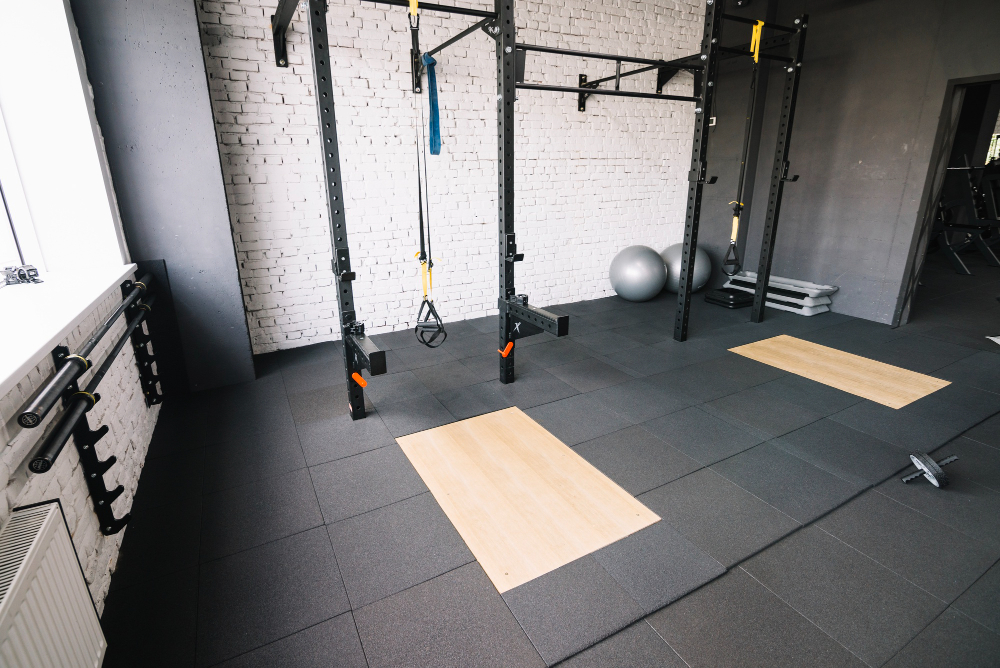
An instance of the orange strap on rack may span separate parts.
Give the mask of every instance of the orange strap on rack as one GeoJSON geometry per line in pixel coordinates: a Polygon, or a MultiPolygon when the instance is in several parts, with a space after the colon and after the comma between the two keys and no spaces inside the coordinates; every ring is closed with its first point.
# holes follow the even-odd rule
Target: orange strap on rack
{"type": "Polygon", "coordinates": [[[367,387],[368,383],[358,372],[352,373],[352,378],[359,386],[363,388],[367,387]]]}
{"type": "Polygon", "coordinates": [[[500,353],[502,357],[507,358],[514,346],[513,342],[508,342],[506,346],[503,350],[498,349],[498,353],[500,353]]]}

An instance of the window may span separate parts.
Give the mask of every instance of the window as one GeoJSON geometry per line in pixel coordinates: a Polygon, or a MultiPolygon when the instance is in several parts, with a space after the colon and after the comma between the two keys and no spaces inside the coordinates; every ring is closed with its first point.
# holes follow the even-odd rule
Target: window
{"type": "Polygon", "coordinates": [[[45,268],[37,243],[10,145],[5,126],[0,115],[0,269],[10,266],[33,265],[40,269],[45,268]]]}
{"type": "MultiPolygon", "coordinates": [[[[121,267],[128,258],[97,119],[74,20],[65,0],[37,0],[31,4],[32,21],[46,27],[43,49],[28,31],[15,31],[0,40],[0,108],[3,126],[0,130],[0,177],[18,240],[27,262],[48,273],[77,274],[114,265],[121,267]]],[[[2,247],[9,248],[11,240],[5,213],[0,213],[2,247]]]]}

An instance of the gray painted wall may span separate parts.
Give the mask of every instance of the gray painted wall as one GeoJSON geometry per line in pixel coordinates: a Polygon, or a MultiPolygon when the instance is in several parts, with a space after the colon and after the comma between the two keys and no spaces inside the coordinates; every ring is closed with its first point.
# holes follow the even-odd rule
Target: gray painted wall
{"type": "Polygon", "coordinates": [[[79,31],[89,78],[94,90],[97,116],[102,129],[126,236],[133,260],[166,260],[190,389],[201,390],[254,379],[253,362],[238,275],[195,6],[191,0],[71,0],[79,31]]]}
{"type": "MultiPolygon", "coordinates": [[[[799,183],[786,184],[772,273],[841,287],[833,302],[835,311],[887,323],[891,321],[899,294],[918,217],[948,80],[1000,73],[1000,2],[990,0],[780,0],[777,19],[788,26],[799,12],[811,15],[790,156],[791,174],[801,174],[799,183]]],[[[719,263],[728,241],[730,209],[726,202],[733,200],[749,67],[745,64],[727,64],[719,81],[718,124],[711,137],[709,172],[720,175],[720,183],[707,189],[700,241],[719,263]]],[[[773,66],[758,168],[754,208],[749,229],[746,265],[756,270],[776,127],[776,107],[783,81],[781,70],[773,66]]],[[[743,13],[756,17],[766,10],[760,1],[743,13]]],[[[731,28],[723,43],[737,42],[738,29],[731,28]]]]}

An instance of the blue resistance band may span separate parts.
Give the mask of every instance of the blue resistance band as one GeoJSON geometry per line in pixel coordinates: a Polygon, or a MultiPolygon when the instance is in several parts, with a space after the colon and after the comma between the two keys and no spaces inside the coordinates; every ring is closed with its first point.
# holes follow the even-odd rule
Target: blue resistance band
{"type": "Polygon", "coordinates": [[[440,123],[439,110],[438,95],[435,70],[436,60],[425,52],[422,56],[422,62],[427,69],[429,93],[430,116],[429,125],[429,135],[430,151],[432,155],[439,155],[441,151],[440,123]]]}

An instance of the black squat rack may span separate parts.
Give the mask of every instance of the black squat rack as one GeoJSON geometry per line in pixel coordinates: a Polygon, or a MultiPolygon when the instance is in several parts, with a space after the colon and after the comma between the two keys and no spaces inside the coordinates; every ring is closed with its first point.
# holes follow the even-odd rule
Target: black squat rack
{"type": "MultiPolygon", "coordinates": [[[[514,284],[514,264],[524,258],[517,250],[514,223],[514,103],[517,89],[576,93],[581,112],[592,94],[694,102],[696,112],[682,261],[674,339],[684,341],[687,337],[694,264],[704,185],[715,183],[717,178],[707,176],[708,119],[713,103],[719,60],[754,56],[749,46],[721,47],[723,20],[753,24],[753,20],[725,14],[723,0],[706,0],[705,27],[700,53],[671,61],[644,59],[516,43],[514,0],[496,0],[492,11],[419,2],[420,10],[475,17],[481,20],[429,52],[433,54],[480,29],[496,41],[498,134],[499,324],[500,381],[514,383],[514,340],[546,331],[558,337],[568,335],[568,316],[559,316],[529,305],[527,295],[517,294],[514,284]],[[578,87],[524,83],[524,71],[527,51],[616,61],[616,76],[591,81],[581,74],[578,87]],[[657,73],[656,93],[620,91],[620,79],[656,69],[657,73]],[[680,70],[694,74],[694,96],[662,95],[663,87],[680,70]],[[622,73],[622,63],[645,65],[622,73]],[[600,88],[600,83],[615,82],[615,89],[600,88]]],[[[350,270],[340,174],[340,167],[327,34],[327,0],[309,0],[309,25],[319,117],[327,174],[328,201],[335,258],[332,264],[338,288],[340,314],[352,418],[364,417],[362,367],[374,375],[385,372],[385,356],[364,334],[364,326],[356,318],[350,284],[355,275],[350,270]]],[[[788,152],[807,23],[804,15],[795,19],[796,28],[767,23],[759,57],[782,62],[787,73],[757,282],[751,320],[761,323],[784,182],[794,180],[788,177],[788,152]],[[771,53],[777,48],[787,48],[791,56],[771,53]],[[783,34],[767,36],[772,31],[783,34]]],[[[286,33],[297,6],[297,0],[280,0],[271,22],[277,66],[288,67],[286,33]]],[[[419,48],[415,34],[411,60],[414,94],[421,93],[419,48]]],[[[410,0],[362,0],[407,8],[410,0]]]]}
{"type": "Polygon", "coordinates": [[[110,504],[124,492],[122,484],[110,491],[106,488],[103,476],[117,462],[114,455],[100,461],[93,446],[110,430],[107,425],[91,431],[86,414],[102,399],[97,392],[98,386],[127,342],[132,343],[146,405],[150,406],[161,403],[162,397],[158,389],[159,378],[153,366],[156,360],[149,348],[151,338],[140,326],[151,311],[156,296],[151,294],[152,276],[147,274],[138,281],[125,281],[121,286],[123,301],[75,354],[64,346],[57,346],[52,354],[57,372],[18,416],[18,424],[25,429],[37,428],[59,400],[63,405],[63,413],[32,454],[28,467],[35,474],[49,472],[71,435],[76,446],[91,498],[104,535],[111,535],[121,531],[129,520],[129,514],[116,519],[110,504]],[[108,353],[83,390],[79,389],[78,380],[94,364],[87,358],[123,313],[127,319],[126,331],[108,353]]]}

